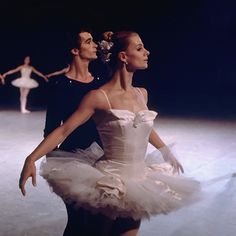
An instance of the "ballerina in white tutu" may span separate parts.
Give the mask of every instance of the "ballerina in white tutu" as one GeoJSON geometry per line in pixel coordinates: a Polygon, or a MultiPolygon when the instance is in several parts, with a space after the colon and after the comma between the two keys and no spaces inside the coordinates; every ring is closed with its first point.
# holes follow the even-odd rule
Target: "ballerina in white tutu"
{"type": "MultiPolygon", "coordinates": [[[[93,163],[86,163],[88,158],[94,150],[89,150],[82,152],[80,157],[76,156],[58,156],[48,157],[41,165],[41,175],[46,179],[52,190],[66,201],[73,202],[76,206],[84,208],[94,213],[100,213],[112,219],[119,217],[131,217],[137,221],[158,214],[166,214],[197,201],[199,196],[200,190],[199,182],[180,175],[183,171],[183,167],[174,156],[171,151],[153,129],[154,120],[157,116],[157,112],[147,109],[147,91],[143,88],[133,87],[132,81],[135,70],[142,70],[148,68],[148,57],[150,53],[146,50],[140,37],[136,32],[122,31],[113,34],[111,38],[113,44],[110,50],[103,50],[110,55],[106,61],[112,66],[113,72],[111,80],[98,89],[90,92],[85,96],[76,112],[61,126],[48,135],[26,159],[21,174],[19,184],[22,194],[26,195],[25,184],[28,178],[32,177],[32,184],[36,186],[36,171],[35,162],[51,151],[69,135],[74,129],[93,116],[104,147],[104,155],[93,163]],[[163,163],[150,163],[145,159],[147,147],[149,142],[163,154],[163,163]]],[[[119,235],[133,236],[137,235],[140,223],[136,228],[128,230],[119,235]]]]}
{"type": "Polygon", "coordinates": [[[43,78],[46,82],[48,81],[47,77],[30,65],[30,57],[28,56],[27,55],[24,59],[24,64],[21,65],[14,69],[8,71],[3,74],[3,83],[5,83],[4,80],[7,75],[13,74],[20,71],[21,73],[21,77],[16,79],[11,82],[13,86],[18,87],[20,90],[20,107],[21,113],[30,113],[30,111],[26,109],[27,103],[27,98],[30,91],[30,89],[35,88],[39,86],[38,82],[30,77],[30,76],[32,72],[43,78]]]}

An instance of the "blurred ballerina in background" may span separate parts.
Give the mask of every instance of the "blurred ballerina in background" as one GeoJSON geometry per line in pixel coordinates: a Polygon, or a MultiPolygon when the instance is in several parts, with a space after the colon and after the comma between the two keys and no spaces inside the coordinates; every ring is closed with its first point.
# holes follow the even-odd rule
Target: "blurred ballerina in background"
{"type": "Polygon", "coordinates": [[[21,77],[16,79],[11,82],[12,85],[19,88],[20,90],[20,107],[21,113],[30,113],[30,111],[26,109],[27,103],[27,98],[30,91],[30,89],[35,88],[39,86],[38,82],[30,77],[32,72],[43,78],[47,83],[48,81],[48,80],[46,76],[37,70],[32,66],[30,64],[30,58],[31,57],[27,56],[24,59],[24,63],[14,69],[10,70],[6,72],[2,75],[2,83],[5,84],[5,80],[4,80],[7,75],[13,74],[20,71],[21,73],[21,77]]]}

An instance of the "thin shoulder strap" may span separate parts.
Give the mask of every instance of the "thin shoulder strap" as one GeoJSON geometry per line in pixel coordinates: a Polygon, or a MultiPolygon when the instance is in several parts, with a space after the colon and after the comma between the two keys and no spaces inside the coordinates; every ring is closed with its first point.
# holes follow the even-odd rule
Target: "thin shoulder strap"
{"type": "Polygon", "coordinates": [[[104,95],[106,99],[110,109],[112,109],[111,104],[108,97],[106,93],[103,89],[99,89],[104,95]]]}
{"type": "Polygon", "coordinates": [[[139,94],[140,96],[141,94],[141,99],[143,102],[145,106],[147,106],[144,96],[140,88],[136,87],[135,86],[135,90],[137,90],[139,94]]]}

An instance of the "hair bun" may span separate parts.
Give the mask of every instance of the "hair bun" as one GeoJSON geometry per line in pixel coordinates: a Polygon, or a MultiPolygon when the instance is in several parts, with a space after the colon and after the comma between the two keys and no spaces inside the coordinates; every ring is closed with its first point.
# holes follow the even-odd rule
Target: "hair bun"
{"type": "Polygon", "coordinates": [[[103,33],[103,38],[106,42],[107,41],[111,42],[112,40],[112,35],[115,34],[111,31],[107,31],[103,33]]]}

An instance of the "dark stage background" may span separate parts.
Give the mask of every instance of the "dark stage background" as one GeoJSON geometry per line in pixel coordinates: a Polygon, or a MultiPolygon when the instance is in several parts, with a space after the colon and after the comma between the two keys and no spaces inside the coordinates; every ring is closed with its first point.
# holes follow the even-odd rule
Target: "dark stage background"
{"type": "MultiPolygon", "coordinates": [[[[149,1],[88,1],[30,0],[32,1],[1,1],[0,24],[1,28],[0,47],[0,74],[23,63],[23,58],[27,55],[31,55],[31,64],[37,69],[45,74],[65,67],[67,63],[64,56],[65,41],[64,34],[82,25],[89,25],[93,30],[96,39],[100,32],[107,30],[133,29],[139,32],[147,49],[151,52],[148,70],[136,72],[135,78],[135,84],[149,88],[150,106],[158,110],[160,114],[199,116],[232,118],[236,116],[235,100],[236,74],[236,13],[236,2],[225,0],[205,0],[171,1],[166,0],[149,2],[149,1]]],[[[0,104],[2,108],[11,108],[18,107],[18,90],[9,83],[19,75],[15,74],[6,78],[6,86],[0,86],[0,104]]],[[[29,105],[36,110],[46,107],[47,94],[46,85],[42,79],[33,74],[32,76],[40,83],[40,87],[31,91],[29,98],[29,105]]]]}

